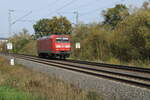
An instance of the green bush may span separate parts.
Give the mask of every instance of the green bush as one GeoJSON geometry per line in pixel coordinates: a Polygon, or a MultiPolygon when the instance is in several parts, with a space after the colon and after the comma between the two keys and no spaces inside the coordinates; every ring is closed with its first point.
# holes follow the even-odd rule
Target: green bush
{"type": "Polygon", "coordinates": [[[110,54],[109,51],[108,47],[109,49],[108,40],[107,42],[109,34],[109,33],[101,28],[100,28],[98,24],[92,24],[90,25],[82,25],[78,26],[78,27],[75,32],[73,38],[73,44],[77,43],[75,42],[79,42],[81,43],[81,47],[80,49],[76,49],[74,45],[73,48],[73,56],[77,58],[83,59],[96,60],[103,60],[107,59],[110,54]]]}
{"type": "Polygon", "coordinates": [[[30,40],[27,44],[23,45],[25,46],[23,47],[22,48],[18,53],[22,54],[33,55],[37,55],[37,43],[36,45],[37,41],[35,40],[30,40]]]}
{"type": "Polygon", "coordinates": [[[24,29],[20,32],[18,33],[20,34],[16,34],[12,36],[9,40],[9,41],[13,43],[13,51],[14,53],[18,53],[24,46],[32,40],[32,36],[30,35],[26,29],[24,29]]]}

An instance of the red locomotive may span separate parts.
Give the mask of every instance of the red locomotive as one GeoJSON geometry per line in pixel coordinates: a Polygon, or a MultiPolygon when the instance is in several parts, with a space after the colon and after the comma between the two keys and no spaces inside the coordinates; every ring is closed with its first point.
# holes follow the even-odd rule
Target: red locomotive
{"type": "Polygon", "coordinates": [[[70,36],[68,35],[49,35],[51,36],[46,36],[42,37],[37,40],[37,45],[38,53],[39,57],[48,57],[55,58],[66,59],[64,58],[69,57],[71,50],[70,36]]]}

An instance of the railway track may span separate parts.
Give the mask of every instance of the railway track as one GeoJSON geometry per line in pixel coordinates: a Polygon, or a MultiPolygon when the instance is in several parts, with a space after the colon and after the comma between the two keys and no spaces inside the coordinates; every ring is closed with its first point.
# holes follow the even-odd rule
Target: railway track
{"type": "Polygon", "coordinates": [[[143,88],[150,89],[150,69],[144,68],[133,67],[127,66],[117,65],[107,64],[91,62],[82,61],[68,60],[53,60],[40,58],[33,56],[26,55],[10,54],[10,55],[21,59],[28,60],[39,63],[44,64],[50,65],[51,66],[65,69],[82,73],[93,76],[107,79],[112,80],[119,82],[136,86],[143,88]]]}

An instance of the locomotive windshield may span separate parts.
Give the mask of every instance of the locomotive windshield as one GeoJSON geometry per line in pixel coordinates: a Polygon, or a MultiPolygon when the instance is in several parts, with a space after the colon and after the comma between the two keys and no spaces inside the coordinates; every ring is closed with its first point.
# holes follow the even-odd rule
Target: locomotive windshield
{"type": "Polygon", "coordinates": [[[56,42],[59,43],[68,43],[69,42],[69,38],[61,37],[63,38],[56,38],[56,42]]]}

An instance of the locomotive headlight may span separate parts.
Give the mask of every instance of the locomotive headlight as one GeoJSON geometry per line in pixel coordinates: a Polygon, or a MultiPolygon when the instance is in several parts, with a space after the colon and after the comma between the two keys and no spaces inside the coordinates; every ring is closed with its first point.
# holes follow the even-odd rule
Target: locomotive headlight
{"type": "Polygon", "coordinates": [[[66,45],[65,48],[70,48],[70,45],[66,45]]]}
{"type": "Polygon", "coordinates": [[[61,45],[56,45],[56,48],[61,48],[61,45]]]}

